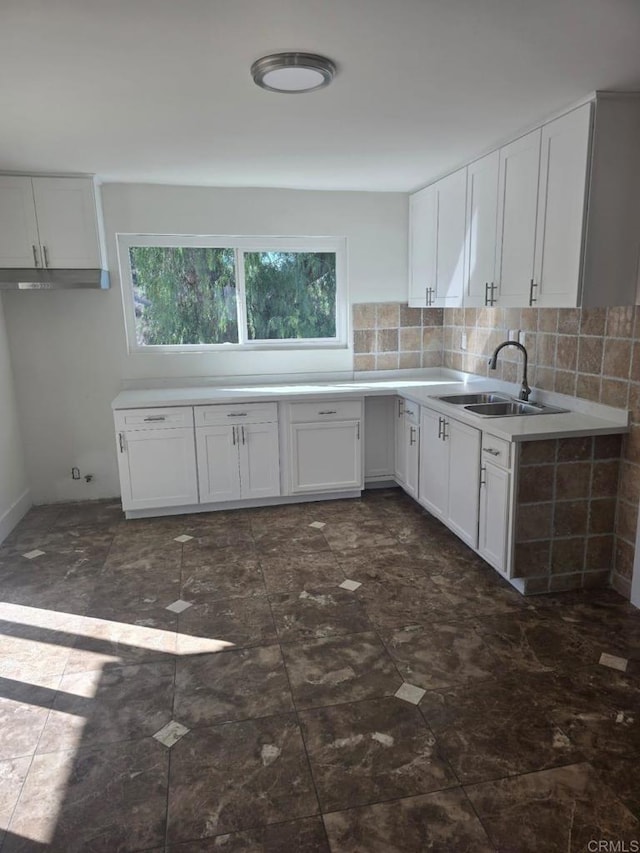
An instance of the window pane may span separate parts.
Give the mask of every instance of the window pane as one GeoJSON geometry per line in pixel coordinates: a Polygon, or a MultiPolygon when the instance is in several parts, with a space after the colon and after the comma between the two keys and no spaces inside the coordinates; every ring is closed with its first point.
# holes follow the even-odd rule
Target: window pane
{"type": "Polygon", "coordinates": [[[248,336],[249,340],[280,339],[331,338],[336,337],[336,254],[331,252],[324,253],[302,252],[246,252],[244,256],[246,301],[248,336]]]}
{"type": "Polygon", "coordinates": [[[238,343],[238,337],[234,249],[225,248],[197,247],[145,247],[130,247],[129,253],[132,279],[137,341],[138,345],[168,345],[238,343]]]}

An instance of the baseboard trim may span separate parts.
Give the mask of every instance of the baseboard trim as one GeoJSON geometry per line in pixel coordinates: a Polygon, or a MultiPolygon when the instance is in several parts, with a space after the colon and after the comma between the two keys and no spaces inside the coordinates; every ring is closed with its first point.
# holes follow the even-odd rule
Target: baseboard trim
{"type": "Polygon", "coordinates": [[[32,506],[32,502],[29,489],[26,489],[20,496],[0,517],[0,544],[7,537],[32,506]]]}

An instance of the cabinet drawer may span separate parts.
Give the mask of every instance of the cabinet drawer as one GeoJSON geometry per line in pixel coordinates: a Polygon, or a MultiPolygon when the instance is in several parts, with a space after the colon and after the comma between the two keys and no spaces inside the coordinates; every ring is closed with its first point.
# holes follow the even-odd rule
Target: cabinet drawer
{"type": "Polygon", "coordinates": [[[485,432],[482,433],[482,457],[483,461],[489,461],[503,468],[509,468],[511,463],[511,444],[507,441],[485,432]]]}
{"type": "Polygon", "coordinates": [[[162,408],[119,410],[114,413],[115,424],[117,430],[146,430],[189,427],[193,427],[193,407],[168,407],[162,408]]]}
{"type": "Polygon", "coordinates": [[[243,423],[261,423],[276,422],[278,418],[277,402],[259,403],[219,404],[204,406],[197,406],[194,410],[196,427],[212,425],[243,423]]]}
{"type": "Polygon", "coordinates": [[[290,423],[320,422],[325,421],[354,420],[362,418],[362,400],[343,400],[339,401],[332,400],[323,402],[303,403],[290,403],[290,423]]]}
{"type": "Polygon", "coordinates": [[[403,411],[406,420],[412,424],[419,425],[420,419],[420,409],[419,405],[403,398],[403,411]]]}

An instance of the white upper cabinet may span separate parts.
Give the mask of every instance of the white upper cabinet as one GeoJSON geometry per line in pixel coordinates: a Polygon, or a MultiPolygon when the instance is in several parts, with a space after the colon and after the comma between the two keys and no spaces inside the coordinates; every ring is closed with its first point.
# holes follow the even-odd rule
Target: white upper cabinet
{"type": "Polygon", "coordinates": [[[499,152],[496,151],[469,165],[467,172],[466,262],[464,304],[470,307],[480,307],[494,304],[497,299],[497,286],[495,282],[495,257],[498,199],[499,152]]]}
{"type": "Polygon", "coordinates": [[[91,178],[56,178],[13,176],[0,176],[0,268],[25,267],[60,269],[92,269],[105,268],[103,246],[101,239],[99,212],[94,183],[91,178]]]}
{"type": "Polygon", "coordinates": [[[410,292],[409,305],[413,307],[454,307],[461,304],[464,284],[465,234],[465,219],[467,182],[466,168],[458,171],[414,195],[410,198],[410,292]]]}
{"type": "Polygon", "coordinates": [[[578,304],[583,242],[583,226],[586,200],[591,119],[591,103],[586,105],[542,127],[541,153],[535,259],[533,304],[539,307],[560,307],[578,304]]]}
{"type": "Polygon", "coordinates": [[[541,131],[539,129],[502,148],[499,153],[498,209],[497,223],[496,262],[497,304],[504,307],[528,305],[534,274],[534,262],[538,193],[541,131]]]}

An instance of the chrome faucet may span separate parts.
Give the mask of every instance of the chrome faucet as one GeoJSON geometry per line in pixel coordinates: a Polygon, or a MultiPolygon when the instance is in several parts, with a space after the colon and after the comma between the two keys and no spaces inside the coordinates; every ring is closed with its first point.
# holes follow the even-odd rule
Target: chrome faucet
{"type": "Polygon", "coordinates": [[[527,378],[528,356],[527,350],[523,345],[516,341],[508,340],[497,346],[488,362],[490,369],[495,370],[497,367],[497,356],[502,349],[509,346],[514,346],[520,350],[523,354],[523,375],[519,397],[522,401],[527,401],[531,392],[531,388],[528,384],[527,378]]]}

